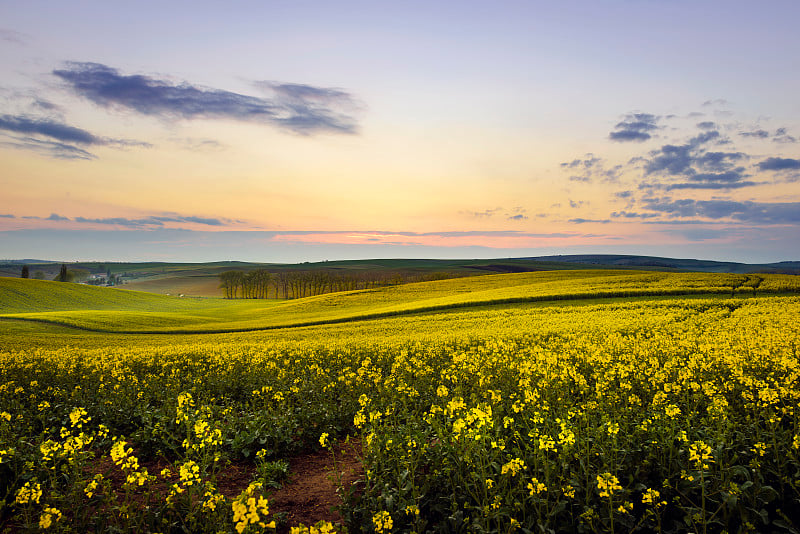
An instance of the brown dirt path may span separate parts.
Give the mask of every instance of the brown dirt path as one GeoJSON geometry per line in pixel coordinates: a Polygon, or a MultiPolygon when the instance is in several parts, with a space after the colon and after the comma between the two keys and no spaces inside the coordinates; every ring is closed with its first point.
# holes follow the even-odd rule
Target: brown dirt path
{"type": "Polygon", "coordinates": [[[347,443],[338,443],[333,447],[336,452],[334,469],[334,455],[327,449],[290,458],[290,480],[281,488],[276,490],[268,497],[271,514],[284,514],[278,533],[289,532],[290,527],[302,524],[309,526],[322,520],[338,523],[342,523],[342,516],[333,508],[341,505],[342,501],[337,490],[339,482],[346,489],[363,477],[363,467],[360,460],[362,451],[360,441],[351,441],[347,443]]]}

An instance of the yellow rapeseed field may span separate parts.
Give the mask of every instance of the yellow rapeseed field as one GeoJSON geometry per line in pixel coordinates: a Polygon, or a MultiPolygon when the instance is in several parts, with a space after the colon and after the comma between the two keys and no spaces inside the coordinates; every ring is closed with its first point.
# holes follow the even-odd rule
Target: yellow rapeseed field
{"type": "Polygon", "coordinates": [[[211,301],[147,301],[134,295],[130,310],[118,294],[94,309],[74,299],[60,304],[55,286],[47,305],[36,311],[37,286],[13,285],[18,296],[0,306],[0,527],[13,531],[258,532],[281,528],[282,518],[270,512],[269,465],[303,451],[326,447],[349,437],[361,443],[364,477],[354,488],[342,488],[344,524],[295,527],[292,532],[790,532],[800,530],[800,321],[800,284],[794,277],[587,271],[488,276],[329,295],[276,304],[211,301]],[[222,494],[219,481],[231,465],[252,466],[253,480],[235,496],[222,494]],[[19,319],[44,319],[62,313],[54,322],[115,332],[143,330],[152,334],[90,332],[19,319]],[[251,330],[260,326],[273,329],[222,333],[154,333],[172,330],[251,330]]]}

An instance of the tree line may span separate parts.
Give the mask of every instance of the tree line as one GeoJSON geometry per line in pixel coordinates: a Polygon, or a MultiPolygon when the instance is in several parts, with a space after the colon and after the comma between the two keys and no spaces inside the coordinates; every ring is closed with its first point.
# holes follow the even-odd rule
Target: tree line
{"type": "Polygon", "coordinates": [[[354,272],[339,272],[327,270],[269,271],[265,269],[258,269],[247,271],[230,270],[219,274],[221,288],[226,299],[260,299],[273,298],[294,299],[334,292],[375,288],[393,285],[458,277],[464,274],[448,272],[415,273],[374,271],[354,272]]]}

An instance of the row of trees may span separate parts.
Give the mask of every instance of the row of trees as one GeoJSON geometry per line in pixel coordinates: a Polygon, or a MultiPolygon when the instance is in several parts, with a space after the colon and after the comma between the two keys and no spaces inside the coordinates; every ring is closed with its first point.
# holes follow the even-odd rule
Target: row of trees
{"type": "Polygon", "coordinates": [[[226,299],[240,298],[251,299],[281,298],[288,299],[319,295],[326,293],[373,288],[406,283],[448,278],[452,278],[460,275],[452,273],[437,272],[433,273],[411,273],[374,271],[356,272],[341,272],[326,270],[286,271],[269,272],[266,268],[248,271],[226,271],[219,274],[220,284],[226,299]]]}
{"type": "MultiPolygon", "coordinates": [[[[53,279],[54,281],[67,282],[82,280],[88,277],[89,273],[86,269],[80,269],[68,270],[66,265],[63,263],[60,267],[59,272],[53,279]]],[[[21,278],[27,279],[31,277],[29,265],[23,265],[21,269],[21,278]]],[[[42,271],[36,271],[34,274],[34,279],[45,279],[46,274],[42,271]]]]}

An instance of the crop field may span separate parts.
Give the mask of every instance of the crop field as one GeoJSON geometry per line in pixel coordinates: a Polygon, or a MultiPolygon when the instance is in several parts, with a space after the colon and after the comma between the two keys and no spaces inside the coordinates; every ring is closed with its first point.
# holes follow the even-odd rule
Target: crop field
{"type": "Polygon", "coordinates": [[[800,524],[800,279],[792,276],[587,270],[491,275],[330,294],[289,301],[191,299],[53,282],[0,278],[0,531],[243,532],[799,532],[800,524]],[[303,478],[295,459],[311,454],[330,458],[328,477],[339,489],[337,518],[299,523],[278,503],[280,490],[303,478]],[[343,444],[356,452],[355,461],[343,452],[343,444]]]}

